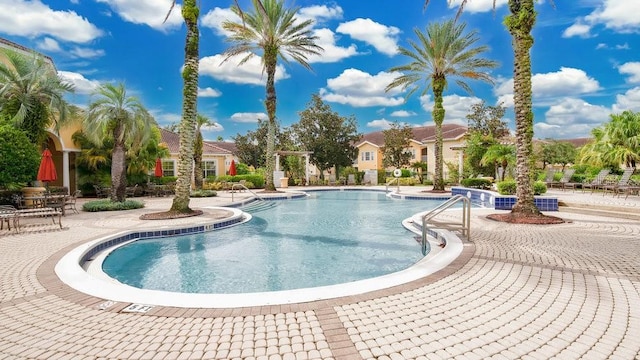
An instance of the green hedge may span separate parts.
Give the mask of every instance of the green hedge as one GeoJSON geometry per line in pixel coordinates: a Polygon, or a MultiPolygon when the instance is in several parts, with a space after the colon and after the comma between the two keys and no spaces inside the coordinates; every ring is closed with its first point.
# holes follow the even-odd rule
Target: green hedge
{"type": "Polygon", "coordinates": [[[191,191],[190,196],[191,197],[195,198],[204,197],[213,197],[217,196],[217,192],[213,190],[194,190],[196,191],[191,191]]]}
{"type": "Polygon", "coordinates": [[[113,202],[109,199],[101,199],[87,202],[83,204],[83,210],[89,212],[113,211],[124,210],[128,210],[142,208],[145,206],[142,202],[133,200],[126,200],[123,202],[113,202]]]}
{"type": "Polygon", "coordinates": [[[241,180],[245,180],[246,182],[250,182],[257,188],[264,188],[265,179],[262,175],[250,174],[245,175],[237,175],[233,176],[227,175],[219,176],[213,181],[218,182],[238,182],[241,180]]]}
{"type": "MultiPolygon", "coordinates": [[[[515,195],[516,193],[517,185],[515,180],[505,180],[497,183],[497,188],[498,192],[502,195],[515,195]]],[[[543,194],[547,192],[547,188],[545,183],[541,181],[536,181],[533,185],[533,190],[535,195],[539,195],[543,194]]]]}
{"type": "Polygon", "coordinates": [[[464,187],[474,188],[481,189],[491,189],[492,184],[490,180],[481,178],[468,178],[462,180],[461,183],[464,187]]]}

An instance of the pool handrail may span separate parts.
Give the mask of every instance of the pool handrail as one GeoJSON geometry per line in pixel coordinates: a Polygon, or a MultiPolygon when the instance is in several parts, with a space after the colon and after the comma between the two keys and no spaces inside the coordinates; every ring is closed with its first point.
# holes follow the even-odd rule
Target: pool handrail
{"type": "Polygon", "coordinates": [[[470,240],[470,212],[471,204],[469,199],[461,194],[456,194],[422,216],[422,231],[421,246],[423,255],[426,255],[427,247],[427,234],[428,222],[430,219],[434,225],[439,225],[444,228],[461,230],[463,236],[470,240]],[[448,222],[436,222],[432,220],[437,215],[461,201],[463,202],[462,217],[460,225],[456,222],[452,223],[448,222]]]}
{"type": "Polygon", "coordinates": [[[391,184],[395,181],[397,184],[397,191],[395,192],[399,193],[400,191],[399,186],[399,177],[395,177],[397,178],[394,178],[387,183],[385,185],[385,191],[389,191],[388,189],[390,184],[391,184]]]}
{"type": "Polygon", "coordinates": [[[238,183],[233,183],[230,190],[231,192],[231,200],[233,203],[234,199],[234,191],[237,185],[241,189],[247,190],[249,192],[254,195],[254,197],[258,199],[258,201],[265,201],[264,199],[254,192],[246,187],[244,184],[238,183]]]}

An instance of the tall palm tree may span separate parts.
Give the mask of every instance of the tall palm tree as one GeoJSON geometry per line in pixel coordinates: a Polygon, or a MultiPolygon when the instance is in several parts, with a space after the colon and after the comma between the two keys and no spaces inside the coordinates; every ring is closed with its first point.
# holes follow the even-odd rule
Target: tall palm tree
{"type": "MultiPolygon", "coordinates": [[[[516,129],[516,179],[517,187],[516,192],[517,200],[512,210],[512,215],[519,216],[542,215],[535,205],[534,198],[533,185],[534,179],[530,170],[533,160],[533,114],[532,110],[531,61],[530,51],[534,42],[532,31],[536,21],[536,13],[534,7],[534,0],[508,0],[508,6],[510,14],[506,16],[504,23],[512,37],[512,44],[514,52],[514,106],[516,129]]],[[[461,0],[457,16],[458,17],[469,0],[461,0]]],[[[430,0],[425,0],[424,4],[425,9],[430,0]]],[[[494,9],[497,1],[493,0],[494,9]]]]}
{"type": "Polygon", "coordinates": [[[504,181],[507,171],[508,166],[512,165],[515,161],[515,150],[513,146],[509,145],[501,144],[497,143],[490,146],[485,153],[480,161],[480,165],[484,166],[494,164],[494,173],[498,175],[498,168],[502,167],[502,172],[500,175],[500,181],[504,181]]]}
{"type": "MultiPolygon", "coordinates": [[[[199,63],[199,34],[198,21],[200,8],[195,0],[182,0],[182,14],[187,30],[185,42],[185,58],[182,72],[183,82],[183,93],[182,116],[179,129],[179,151],[177,169],[177,177],[175,193],[170,211],[177,213],[187,214],[195,212],[189,207],[190,197],[190,189],[193,159],[197,109],[197,98],[199,63]]],[[[177,1],[173,0],[165,21],[169,16],[177,1]]]]}
{"type": "Polygon", "coordinates": [[[443,150],[442,125],[445,115],[445,110],[443,106],[443,92],[447,87],[449,79],[455,78],[458,86],[470,93],[471,89],[464,79],[480,80],[493,83],[489,74],[480,70],[494,68],[499,64],[493,61],[478,56],[488,50],[488,46],[474,46],[479,39],[476,31],[464,34],[465,24],[457,24],[452,20],[441,23],[430,23],[426,30],[426,34],[415,28],[414,33],[418,38],[418,42],[410,41],[411,49],[402,47],[398,49],[400,54],[407,56],[411,59],[410,63],[392,68],[390,71],[403,73],[397,77],[386,87],[386,91],[399,87],[404,90],[409,88],[406,99],[423,87],[420,95],[425,95],[430,89],[433,93],[434,101],[432,116],[436,128],[435,155],[436,159],[433,190],[439,191],[444,190],[443,168],[443,150]]]}
{"type": "Polygon", "coordinates": [[[197,114],[196,121],[196,141],[194,147],[194,155],[193,159],[194,163],[194,183],[196,189],[202,189],[203,183],[202,157],[203,151],[203,137],[201,131],[202,126],[210,126],[216,124],[207,117],[201,114],[197,114]]]}
{"type": "Polygon", "coordinates": [[[57,75],[52,64],[46,62],[43,56],[37,54],[25,55],[9,49],[1,49],[2,53],[6,59],[6,63],[0,61],[0,115],[7,117],[19,128],[24,130],[31,142],[39,146],[43,144],[47,137],[46,130],[52,126],[57,132],[61,125],[72,119],[73,108],[64,100],[64,95],[74,91],[73,85],[65,82],[57,75]]]}
{"type": "Polygon", "coordinates": [[[228,21],[223,22],[223,28],[231,33],[228,40],[235,44],[225,51],[226,59],[236,56],[244,56],[239,65],[241,65],[257,54],[261,54],[263,70],[267,75],[265,105],[268,116],[268,130],[266,152],[266,170],[265,189],[272,191],[276,189],[273,179],[276,124],[276,101],[275,74],[277,63],[279,58],[286,62],[291,58],[306,68],[312,69],[307,61],[309,55],[319,55],[323,49],[314,42],[319,38],[312,35],[310,26],[314,20],[299,21],[295,16],[298,8],[285,8],[283,0],[252,0],[254,13],[244,13],[237,4],[230,9],[243,20],[239,23],[228,21]]]}
{"type": "Polygon", "coordinates": [[[94,93],[95,99],[89,105],[83,125],[85,133],[89,139],[100,147],[106,140],[113,141],[111,165],[111,200],[115,202],[121,202],[125,200],[126,180],[126,153],[133,146],[145,143],[151,133],[149,128],[153,123],[153,119],[137,98],[132,96],[128,96],[123,84],[114,85],[109,83],[100,86],[94,93]]]}

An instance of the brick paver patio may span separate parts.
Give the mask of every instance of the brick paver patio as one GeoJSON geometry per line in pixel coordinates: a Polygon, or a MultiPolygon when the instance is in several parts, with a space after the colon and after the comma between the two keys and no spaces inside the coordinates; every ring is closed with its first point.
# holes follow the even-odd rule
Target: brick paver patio
{"type": "MultiPolygon", "coordinates": [[[[149,227],[149,223],[138,219],[139,214],[168,209],[171,199],[144,198],[146,209],[108,214],[70,214],[63,218],[64,229],[32,227],[18,235],[6,230],[0,232],[0,359],[374,359],[640,359],[640,221],[564,212],[554,214],[567,220],[566,224],[547,226],[508,225],[484,219],[493,210],[473,209],[472,243],[467,243],[461,257],[445,270],[415,282],[378,292],[343,298],[309,303],[232,309],[193,309],[157,307],[145,314],[123,312],[129,303],[111,303],[77,292],[59,281],[53,269],[62,255],[79,244],[123,229],[149,227]]],[[[601,206],[640,210],[640,199],[636,196],[625,200],[597,194],[556,192],[560,199],[593,207],[601,206]]],[[[216,199],[192,199],[192,207],[226,204],[230,200],[223,195],[216,199]]],[[[180,224],[198,221],[193,219],[171,220],[180,224]]],[[[405,192],[422,190],[408,187],[405,192]]]]}

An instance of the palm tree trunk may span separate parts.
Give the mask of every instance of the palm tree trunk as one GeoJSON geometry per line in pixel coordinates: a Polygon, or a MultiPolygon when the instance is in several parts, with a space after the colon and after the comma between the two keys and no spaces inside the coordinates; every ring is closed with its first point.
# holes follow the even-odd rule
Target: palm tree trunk
{"type": "Polygon", "coordinates": [[[193,159],[197,109],[197,104],[199,40],[199,34],[197,22],[199,15],[199,9],[195,0],[183,0],[182,14],[187,28],[185,47],[185,65],[182,73],[184,85],[183,90],[183,96],[182,117],[180,125],[180,146],[177,170],[177,179],[174,199],[172,204],[171,211],[182,213],[189,213],[194,212],[189,207],[193,159]]]}
{"type": "Polygon", "coordinates": [[[277,52],[273,49],[265,49],[264,57],[266,73],[267,73],[266,94],[265,106],[267,111],[268,119],[268,132],[267,137],[266,160],[265,189],[267,191],[274,191],[276,190],[273,177],[273,172],[275,168],[275,160],[274,156],[275,150],[275,132],[277,126],[276,117],[276,104],[275,75],[277,60],[277,52]]]}
{"type": "Polygon", "coordinates": [[[437,78],[433,80],[432,90],[434,94],[434,106],[432,112],[432,117],[435,124],[435,170],[434,175],[433,190],[440,191],[444,191],[443,168],[443,143],[442,126],[445,115],[445,110],[443,106],[443,93],[446,79],[442,78],[437,78]]]}
{"type": "Polygon", "coordinates": [[[200,131],[196,129],[196,140],[194,148],[194,185],[197,190],[201,190],[203,186],[203,179],[202,160],[203,144],[203,140],[202,135],[200,131]]]}
{"type": "Polygon", "coordinates": [[[112,182],[110,198],[112,202],[120,202],[124,201],[126,188],[126,165],[125,150],[123,142],[121,140],[123,128],[120,122],[117,122],[117,125],[113,131],[113,135],[115,140],[112,152],[112,159],[111,176],[112,182]]]}
{"type": "Polygon", "coordinates": [[[533,190],[533,179],[530,172],[532,164],[532,154],[533,122],[531,76],[531,63],[530,50],[534,42],[531,34],[536,18],[533,0],[509,0],[509,6],[511,13],[505,20],[508,29],[512,36],[514,49],[514,105],[516,128],[516,179],[517,187],[516,191],[517,201],[512,210],[513,215],[535,215],[540,213],[535,204],[533,190]]]}

